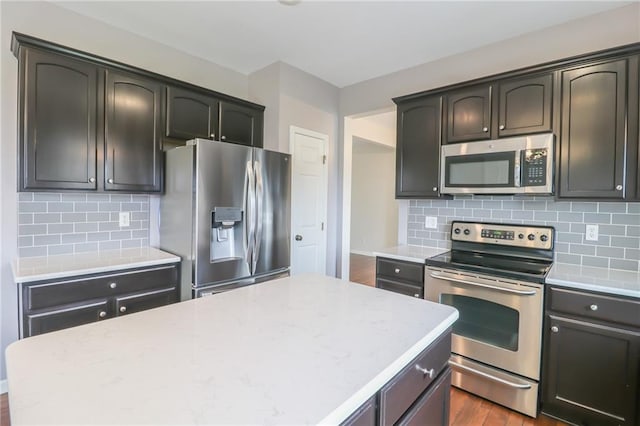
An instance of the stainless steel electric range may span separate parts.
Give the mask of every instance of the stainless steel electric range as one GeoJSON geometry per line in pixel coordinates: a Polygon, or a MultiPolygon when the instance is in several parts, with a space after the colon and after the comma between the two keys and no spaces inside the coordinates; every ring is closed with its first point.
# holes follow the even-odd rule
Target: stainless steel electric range
{"type": "Polygon", "coordinates": [[[533,417],[538,413],[538,386],[540,375],[544,293],[544,280],[553,262],[554,227],[457,221],[453,221],[451,228],[452,248],[450,252],[427,259],[425,274],[425,299],[450,305],[458,309],[460,317],[453,327],[451,367],[453,371],[452,380],[453,385],[533,417]]]}

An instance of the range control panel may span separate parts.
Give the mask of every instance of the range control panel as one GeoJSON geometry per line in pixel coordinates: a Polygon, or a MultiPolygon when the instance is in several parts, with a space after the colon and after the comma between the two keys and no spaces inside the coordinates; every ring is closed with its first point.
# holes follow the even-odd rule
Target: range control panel
{"type": "Polygon", "coordinates": [[[451,241],[459,241],[494,244],[549,250],[553,248],[554,234],[554,228],[543,226],[533,226],[514,224],[501,224],[453,221],[451,231],[451,241]]]}

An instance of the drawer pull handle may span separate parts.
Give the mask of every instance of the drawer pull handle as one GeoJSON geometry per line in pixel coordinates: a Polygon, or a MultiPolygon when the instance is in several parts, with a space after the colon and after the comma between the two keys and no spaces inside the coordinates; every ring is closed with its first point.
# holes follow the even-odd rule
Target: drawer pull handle
{"type": "Polygon", "coordinates": [[[111,289],[115,289],[117,287],[117,283],[113,282],[109,284],[109,286],[111,289]]]}
{"type": "Polygon", "coordinates": [[[416,365],[415,367],[417,371],[421,372],[425,377],[428,376],[430,380],[431,379],[432,379],[435,372],[436,371],[432,368],[433,369],[428,369],[424,368],[419,365],[416,365]]]}
{"type": "Polygon", "coordinates": [[[589,307],[591,311],[596,311],[598,310],[598,306],[595,304],[591,304],[593,305],[589,305],[591,306],[589,307]]]}
{"type": "Polygon", "coordinates": [[[126,312],[127,309],[126,306],[121,306],[119,309],[119,311],[123,313],[126,312]]]}
{"type": "Polygon", "coordinates": [[[397,274],[400,273],[400,269],[399,268],[395,268],[394,272],[397,274]]]}
{"type": "Polygon", "coordinates": [[[99,317],[101,318],[105,318],[107,314],[106,311],[100,311],[99,313],[99,317]]]}

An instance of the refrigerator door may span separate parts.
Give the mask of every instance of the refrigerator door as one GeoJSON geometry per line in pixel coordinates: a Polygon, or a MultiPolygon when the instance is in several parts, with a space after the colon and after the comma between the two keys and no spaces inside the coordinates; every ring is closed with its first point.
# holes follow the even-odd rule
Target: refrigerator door
{"type": "Polygon", "coordinates": [[[290,234],[291,166],[290,155],[255,148],[254,155],[254,169],[256,177],[256,207],[257,215],[255,235],[255,246],[252,259],[252,269],[255,276],[270,274],[288,269],[290,265],[290,234]]]}
{"type": "Polygon", "coordinates": [[[255,225],[250,216],[255,216],[255,184],[252,165],[252,148],[234,144],[199,139],[196,140],[195,201],[196,205],[195,248],[194,286],[199,287],[210,284],[242,279],[250,276],[251,240],[255,225]]]}

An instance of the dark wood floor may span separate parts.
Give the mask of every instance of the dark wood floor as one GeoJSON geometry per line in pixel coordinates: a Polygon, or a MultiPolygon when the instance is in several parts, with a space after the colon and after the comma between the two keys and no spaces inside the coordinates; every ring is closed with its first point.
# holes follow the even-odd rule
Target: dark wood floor
{"type": "Polygon", "coordinates": [[[9,394],[5,393],[4,394],[0,394],[0,426],[10,426],[9,413],[8,399],[8,395],[9,394]]]}

